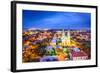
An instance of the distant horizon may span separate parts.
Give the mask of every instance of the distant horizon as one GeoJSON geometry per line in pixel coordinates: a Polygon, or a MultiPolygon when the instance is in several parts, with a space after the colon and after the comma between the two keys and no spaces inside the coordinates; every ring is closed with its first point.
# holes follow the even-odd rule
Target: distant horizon
{"type": "Polygon", "coordinates": [[[91,14],[89,13],[71,12],[62,12],[48,11],[43,11],[29,10],[23,10],[23,14],[22,17],[23,21],[22,22],[23,26],[23,30],[28,30],[33,28],[36,29],[66,29],[66,30],[70,29],[77,30],[82,30],[80,29],[90,30],[91,26],[91,14]]]}
{"type": "Polygon", "coordinates": [[[38,29],[40,28],[36,29],[26,29],[28,28],[24,29],[23,31],[34,30],[41,30],[39,31],[46,30],[59,30],[57,31],[66,30],[74,30],[72,31],[76,30],[74,31],[82,30],[91,31],[91,29],[38,29]]]}

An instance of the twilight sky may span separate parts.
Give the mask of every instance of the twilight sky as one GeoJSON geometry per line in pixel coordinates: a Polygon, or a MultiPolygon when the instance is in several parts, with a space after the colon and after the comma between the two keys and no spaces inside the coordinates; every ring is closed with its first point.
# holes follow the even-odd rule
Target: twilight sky
{"type": "Polygon", "coordinates": [[[23,26],[23,30],[35,28],[46,29],[70,29],[68,28],[73,29],[89,29],[91,25],[91,15],[90,13],[86,13],[72,12],[62,12],[48,11],[43,11],[29,10],[23,10],[22,19],[23,19],[22,22],[23,26]]]}

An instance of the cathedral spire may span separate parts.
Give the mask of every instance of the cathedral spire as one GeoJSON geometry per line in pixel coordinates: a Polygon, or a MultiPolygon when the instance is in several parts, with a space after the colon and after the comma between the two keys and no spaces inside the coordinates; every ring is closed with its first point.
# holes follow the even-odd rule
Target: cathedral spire
{"type": "Polygon", "coordinates": [[[67,45],[71,46],[70,45],[70,41],[71,43],[70,37],[71,39],[70,34],[70,30],[68,30],[67,35],[67,45]]]}

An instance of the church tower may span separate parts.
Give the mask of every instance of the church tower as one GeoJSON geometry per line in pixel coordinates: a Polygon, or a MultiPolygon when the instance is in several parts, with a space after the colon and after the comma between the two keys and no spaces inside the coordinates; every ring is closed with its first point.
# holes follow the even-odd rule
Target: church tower
{"type": "Polygon", "coordinates": [[[68,30],[67,35],[67,44],[69,47],[71,43],[69,42],[71,42],[70,37],[71,39],[70,34],[70,30],[68,30]]]}
{"type": "Polygon", "coordinates": [[[70,30],[67,31],[67,35],[65,35],[65,32],[63,28],[62,33],[62,39],[61,37],[63,46],[70,46],[71,43],[69,42],[71,42],[70,37],[71,39],[70,34],[70,30]]]}

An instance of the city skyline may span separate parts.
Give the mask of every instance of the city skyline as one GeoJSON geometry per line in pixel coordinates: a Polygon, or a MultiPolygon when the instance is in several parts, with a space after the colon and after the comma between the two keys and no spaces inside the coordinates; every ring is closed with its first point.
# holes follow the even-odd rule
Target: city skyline
{"type": "Polygon", "coordinates": [[[23,16],[22,14],[23,23],[22,21],[23,26],[23,30],[32,29],[39,29],[37,28],[42,29],[90,29],[91,25],[91,15],[90,13],[86,13],[72,12],[62,12],[48,11],[43,11],[29,10],[23,10],[23,16]]]}

